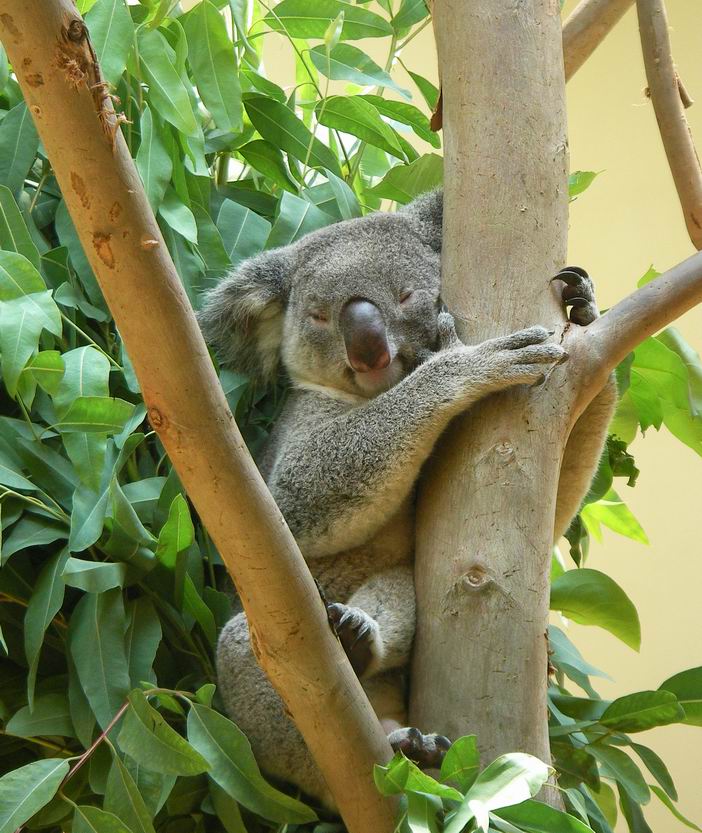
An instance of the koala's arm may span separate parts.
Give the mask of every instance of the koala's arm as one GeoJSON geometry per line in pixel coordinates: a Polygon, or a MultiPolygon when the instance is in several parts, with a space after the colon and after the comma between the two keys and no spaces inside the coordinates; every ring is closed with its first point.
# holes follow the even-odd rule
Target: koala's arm
{"type": "Polygon", "coordinates": [[[607,436],[607,430],[615,409],[617,400],[617,387],[615,377],[611,376],[607,384],[584,411],[574,425],[565,448],[561,468],[557,497],[554,536],[555,542],[564,534],[573,518],[577,513],[598,468],[607,436]]]}
{"type": "Polygon", "coordinates": [[[468,348],[455,342],[451,316],[444,316],[451,322],[452,346],[433,355],[394,387],[361,405],[344,410],[339,402],[335,413],[310,425],[310,418],[322,407],[329,408],[329,399],[311,391],[299,392],[267,479],[271,491],[306,557],[324,557],[365,543],[394,515],[410,492],[424,461],[451,419],[479,399],[496,390],[523,383],[530,384],[539,379],[547,367],[564,358],[560,346],[544,343],[550,334],[538,327],[468,348]]]}

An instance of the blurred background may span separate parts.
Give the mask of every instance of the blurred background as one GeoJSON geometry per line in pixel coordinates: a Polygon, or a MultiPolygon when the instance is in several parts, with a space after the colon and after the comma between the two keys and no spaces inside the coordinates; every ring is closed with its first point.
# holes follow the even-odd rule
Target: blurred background
{"type": "MultiPolygon", "coordinates": [[[[585,267],[596,280],[600,307],[607,308],[632,291],[651,264],[661,272],[693,254],[662,147],[652,107],[644,92],[646,84],[634,7],[568,84],[571,169],[601,172],[587,192],[571,205],[569,262],[585,267]]],[[[587,659],[615,677],[612,682],[597,680],[601,696],[611,698],[638,690],[656,689],[663,680],[680,670],[702,665],[702,547],[699,528],[702,517],[702,460],[663,429],[636,440],[632,448],[642,472],[635,489],[615,485],[644,528],[652,544],[647,547],[604,530],[604,544],[592,543],[587,566],[603,570],[622,586],[638,608],[642,627],[642,647],[639,655],[603,630],[571,624],[567,631],[587,659]]],[[[656,750],[669,766],[680,795],[680,809],[699,824],[702,818],[702,737],[694,727],[670,726],[640,735],[642,741],[656,750]]],[[[700,100],[687,111],[687,118],[702,149],[702,4],[697,0],[667,0],[672,43],[679,72],[691,96],[700,100]]],[[[406,64],[437,84],[436,59],[432,30],[429,25],[405,49],[406,64]]],[[[294,85],[293,59],[281,39],[272,40],[265,53],[267,72],[283,87],[294,85]]],[[[645,816],[656,833],[675,833],[686,830],[654,796],[645,816]]],[[[702,353],[702,306],[675,323],[691,346],[702,353]]],[[[359,45],[382,65],[386,56],[376,43],[366,41],[359,45]]],[[[392,71],[397,82],[417,92],[411,80],[400,65],[392,71]]],[[[563,10],[564,19],[577,3],[569,0],[563,10]]],[[[616,830],[627,829],[621,817],[616,830]]]]}

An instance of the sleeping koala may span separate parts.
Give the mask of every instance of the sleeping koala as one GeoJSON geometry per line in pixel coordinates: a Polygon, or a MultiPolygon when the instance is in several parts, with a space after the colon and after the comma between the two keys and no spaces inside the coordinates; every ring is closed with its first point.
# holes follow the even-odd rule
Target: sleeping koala
{"type": "MultiPolygon", "coordinates": [[[[432,191],[395,214],[378,213],[323,228],[286,247],[265,252],[245,262],[207,295],[199,320],[204,333],[225,363],[263,383],[273,380],[282,361],[293,388],[263,456],[262,473],[327,600],[330,620],[394,747],[425,766],[439,765],[449,741],[407,727],[403,670],[408,664],[415,626],[413,573],[414,519],[413,490],[422,465],[452,418],[495,390],[538,383],[566,355],[547,330],[538,326],[469,346],[458,341],[451,317],[439,303],[442,193],[432,191]]],[[[220,690],[231,717],[248,736],[261,768],[328,802],[325,784],[300,736],[251,653],[246,616],[241,612],[227,623],[220,637],[217,662],[220,690]]],[[[562,534],[586,492],[598,461],[616,394],[609,387],[574,427],[563,464],[555,532],[562,534]]],[[[587,324],[597,316],[591,281],[581,269],[559,272],[575,323],[587,324]]]]}

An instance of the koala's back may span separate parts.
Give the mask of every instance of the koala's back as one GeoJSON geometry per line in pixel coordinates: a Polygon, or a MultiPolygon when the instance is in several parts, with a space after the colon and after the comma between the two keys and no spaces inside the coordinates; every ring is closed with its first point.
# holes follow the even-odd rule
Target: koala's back
{"type": "MultiPolygon", "coordinates": [[[[329,600],[344,602],[373,575],[392,567],[412,563],[414,542],[414,493],[407,495],[398,506],[390,499],[387,521],[379,528],[364,534],[362,521],[357,520],[352,529],[334,529],[339,491],[330,489],[337,497],[328,505],[309,501],[306,493],[310,482],[317,484],[326,477],[328,459],[299,456],[300,464],[291,469],[285,464],[311,434],[360,406],[365,400],[354,401],[352,397],[340,399],[321,391],[295,389],[291,394],[262,453],[260,467],[265,480],[299,543],[312,573],[329,600]],[[352,539],[355,545],[346,547],[343,543],[352,539]],[[281,482],[281,471],[285,467],[285,482],[281,482]]],[[[364,457],[364,447],[359,447],[356,457],[358,465],[367,467],[369,483],[375,474],[373,460],[364,457]]],[[[334,448],[326,448],[326,454],[334,454],[334,448]]],[[[345,507],[338,506],[339,515],[345,507]]]]}

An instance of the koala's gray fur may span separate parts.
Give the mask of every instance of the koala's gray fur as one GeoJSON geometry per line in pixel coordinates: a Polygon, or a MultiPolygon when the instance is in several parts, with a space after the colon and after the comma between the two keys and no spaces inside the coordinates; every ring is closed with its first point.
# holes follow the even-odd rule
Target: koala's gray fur
{"type": "MultiPolygon", "coordinates": [[[[540,326],[468,347],[457,340],[450,315],[439,311],[442,193],[433,191],[394,214],[377,213],[324,228],[287,247],[263,253],[245,262],[209,293],[199,319],[205,335],[226,363],[262,382],[273,380],[281,361],[293,386],[262,460],[262,472],[311,569],[330,602],[338,602],[369,650],[361,680],[379,716],[390,729],[405,726],[403,671],[408,662],[414,630],[413,539],[413,489],[422,465],[451,419],[487,394],[516,384],[533,384],[565,356],[561,347],[548,341],[549,333],[540,326]],[[353,298],[369,299],[381,313],[393,359],[387,368],[367,374],[351,370],[338,322],[343,306],[353,298]]],[[[234,617],[222,631],[218,651],[219,687],[229,713],[247,735],[263,770],[293,782],[310,795],[328,799],[325,785],[302,740],[251,654],[246,618],[243,613],[234,617]]],[[[600,454],[615,395],[610,386],[575,426],[563,463],[556,532],[562,534],[588,488],[600,454]]],[[[593,317],[597,314],[589,283],[578,291],[587,294],[593,317]]]]}

